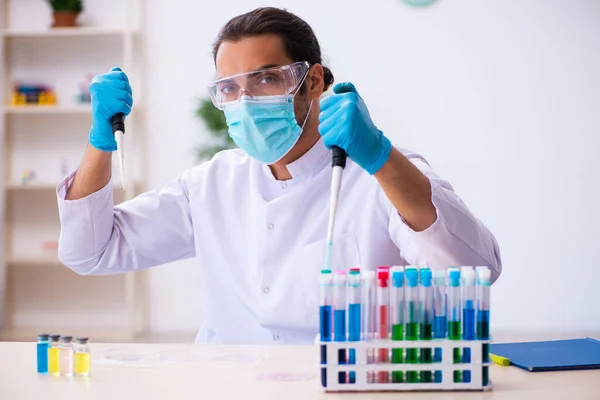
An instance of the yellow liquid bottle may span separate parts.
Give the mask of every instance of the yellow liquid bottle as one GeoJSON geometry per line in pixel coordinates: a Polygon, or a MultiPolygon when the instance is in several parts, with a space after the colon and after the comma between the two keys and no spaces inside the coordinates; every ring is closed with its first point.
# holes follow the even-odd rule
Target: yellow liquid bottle
{"type": "Polygon", "coordinates": [[[60,376],[60,360],[59,347],[59,343],[60,335],[50,335],[50,341],[48,351],[48,373],[55,376],[60,376]]]}
{"type": "Polygon", "coordinates": [[[91,358],[89,346],[88,342],[88,338],[75,338],[74,365],[74,375],[80,377],[86,377],[90,376],[91,370],[91,358]]]}

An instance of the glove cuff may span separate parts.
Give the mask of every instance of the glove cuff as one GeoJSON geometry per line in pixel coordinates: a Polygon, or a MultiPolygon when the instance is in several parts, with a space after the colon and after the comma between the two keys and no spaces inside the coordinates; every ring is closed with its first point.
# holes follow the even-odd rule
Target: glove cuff
{"type": "Polygon", "coordinates": [[[365,167],[365,169],[370,175],[374,175],[388,160],[390,155],[392,146],[390,141],[380,130],[380,136],[378,148],[378,155],[376,159],[370,164],[365,167]]]}

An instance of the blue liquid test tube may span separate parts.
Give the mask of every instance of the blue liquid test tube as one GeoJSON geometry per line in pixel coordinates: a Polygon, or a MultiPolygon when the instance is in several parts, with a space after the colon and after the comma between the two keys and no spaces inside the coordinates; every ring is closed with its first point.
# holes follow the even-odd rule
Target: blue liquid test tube
{"type": "MultiPolygon", "coordinates": [[[[371,341],[375,339],[376,321],[376,271],[368,270],[363,272],[363,299],[362,308],[363,324],[362,329],[364,341],[371,341]]],[[[367,348],[367,364],[375,364],[375,350],[372,348],[367,348]]],[[[367,371],[367,383],[375,383],[375,371],[367,371]]]]}
{"type": "MultiPolygon", "coordinates": [[[[348,342],[356,342],[361,340],[361,276],[359,270],[351,270],[348,277],[348,329],[348,342]]],[[[348,364],[356,364],[356,349],[350,347],[348,364]]],[[[349,383],[356,383],[356,371],[350,371],[349,376],[349,383]]]]}
{"type": "MultiPolygon", "coordinates": [[[[490,297],[491,275],[491,270],[487,267],[477,267],[476,297],[477,307],[477,324],[476,335],[478,340],[490,340],[490,297]]],[[[483,387],[489,385],[489,367],[483,365],[482,378],[483,387]]],[[[489,344],[485,343],[482,346],[482,362],[489,362],[489,344]]]]}
{"type": "MultiPolygon", "coordinates": [[[[433,270],[434,298],[434,313],[433,336],[434,339],[442,339],[446,338],[446,323],[446,302],[447,298],[446,289],[446,271],[442,269],[438,270],[433,270]]],[[[442,359],[442,348],[436,347],[434,350],[434,354],[433,359],[434,363],[441,363],[442,359]]],[[[442,371],[437,369],[434,373],[434,382],[438,383],[442,383],[442,371]]]]}
{"type": "MultiPolygon", "coordinates": [[[[324,342],[328,342],[332,340],[332,275],[331,271],[326,269],[321,271],[319,278],[320,290],[319,310],[320,320],[320,339],[324,342]]],[[[323,387],[327,387],[327,375],[326,371],[327,359],[327,347],[323,344],[321,347],[321,382],[323,387]]]]}
{"type": "MultiPolygon", "coordinates": [[[[333,276],[333,299],[334,321],[334,342],[346,342],[346,335],[346,272],[341,270],[336,270],[333,276]]],[[[346,349],[339,349],[338,354],[338,364],[342,365],[346,364],[346,349]]],[[[342,384],[346,384],[346,372],[338,372],[338,383],[342,384]]]]}
{"type": "MultiPolygon", "coordinates": [[[[465,266],[461,268],[461,291],[463,315],[462,334],[462,339],[468,341],[475,340],[476,337],[475,332],[475,271],[473,267],[465,266]]],[[[462,362],[466,364],[471,363],[471,352],[470,348],[465,348],[462,355],[462,362]]],[[[471,372],[466,369],[463,373],[462,381],[465,383],[471,383],[471,372]]]]}

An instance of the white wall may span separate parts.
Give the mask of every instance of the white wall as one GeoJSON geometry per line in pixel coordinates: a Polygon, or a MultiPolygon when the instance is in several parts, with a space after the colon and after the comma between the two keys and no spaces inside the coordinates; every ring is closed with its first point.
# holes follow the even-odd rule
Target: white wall
{"type": "MultiPolygon", "coordinates": [[[[493,289],[493,316],[494,330],[600,330],[600,312],[594,292],[600,280],[600,219],[595,206],[600,203],[600,162],[595,155],[600,147],[600,2],[592,0],[460,0],[440,0],[429,8],[410,8],[398,0],[374,0],[350,6],[348,1],[287,0],[270,2],[300,15],[312,25],[337,80],[353,80],[369,107],[376,124],[397,144],[422,152],[441,175],[449,179],[469,206],[494,232],[501,246],[505,271],[493,289]]],[[[205,136],[203,126],[192,117],[196,99],[206,94],[204,87],[214,76],[210,46],[221,25],[235,15],[266,4],[262,1],[230,0],[215,2],[156,0],[147,3],[147,58],[149,149],[148,177],[151,188],[160,186],[194,163],[194,148],[205,136]]],[[[200,270],[191,261],[155,268],[150,274],[151,327],[159,331],[196,330],[201,322],[200,270]]]]}

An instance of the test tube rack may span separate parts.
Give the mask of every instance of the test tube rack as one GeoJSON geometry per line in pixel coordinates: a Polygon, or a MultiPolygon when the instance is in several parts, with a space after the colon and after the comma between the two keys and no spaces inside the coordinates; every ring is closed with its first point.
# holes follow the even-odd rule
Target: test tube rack
{"type": "Polygon", "coordinates": [[[377,340],[350,342],[322,342],[317,335],[316,344],[320,346],[320,389],[325,392],[415,391],[491,391],[492,385],[489,376],[489,367],[491,363],[483,361],[483,344],[489,344],[490,340],[456,340],[442,339],[407,341],[377,340]],[[389,349],[390,353],[392,349],[428,349],[442,348],[441,361],[429,363],[375,363],[368,363],[368,353],[373,352],[377,354],[378,349],[389,349]],[[435,371],[441,371],[441,382],[420,382],[416,383],[408,382],[392,382],[392,372],[401,371],[406,379],[407,371],[431,371],[432,377],[435,371]],[[470,363],[453,363],[453,352],[455,348],[464,349],[470,349],[470,363]],[[355,364],[338,363],[340,350],[346,350],[346,361],[350,348],[355,350],[355,364]],[[470,382],[454,382],[454,371],[470,371],[470,382]],[[367,376],[371,373],[376,377],[381,371],[388,371],[388,383],[382,383],[375,380],[370,382],[367,376]],[[350,383],[348,379],[340,383],[340,373],[345,373],[346,378],[350,372],[354,373],[354,382],[350,383]],[[488,370],[488,383],[484,385],[483,368],[488,370]]]}

